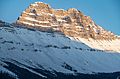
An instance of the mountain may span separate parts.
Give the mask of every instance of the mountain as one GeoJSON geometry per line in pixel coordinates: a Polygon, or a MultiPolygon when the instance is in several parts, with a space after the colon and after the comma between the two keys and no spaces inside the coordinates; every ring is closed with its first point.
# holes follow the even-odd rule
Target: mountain
{"type": "Polygon", "coordinates": [[[97,25],[88,17],[79,11],[73,8],[66,11],[61,9],[57,10],[53,9],[47,4],[41,2],[37,2],[35,3],[30,5],[21,15],[16,22],[16,23],[11,24],[1,21],[0,22],[0,72],[1,70],[0,77],[2,79],[56,79],[116,79],[120,74],[120,47],[119,42],[120,44],[120,38],[114,34],[108,31],[97,25]]]}
{"type": "Polygon", "coordinates": [[[41,30],[44,31],[56,31],[61,32],[67,36],[72,37],[77,40],[80,41],[84,42],[84,43],[93,48],[99,49],[102,50],[108,50],[120,52],[120,38],[111,32],[104,29],[95,23],[90,17],[85,15],[80,11],[76,9],[72,8],[68,9],[69,10],[58,9],[54,9],[52,8],[47,4],[40,2],[34,2],[36,3],[32,4],[24,11],[23,12],[19,18],[18,17],[17,24],[19,24],[26,25],[32,28],[36,28],[41,30]]]}

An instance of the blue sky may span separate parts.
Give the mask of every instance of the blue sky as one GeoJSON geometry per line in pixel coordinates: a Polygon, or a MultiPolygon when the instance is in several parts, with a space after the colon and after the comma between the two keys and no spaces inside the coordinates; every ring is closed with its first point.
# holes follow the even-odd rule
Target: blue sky
{"type": "Polygon", "coordinates": [[[69,8],[76,8],[81,11],[86,15],[90,16],[96,23],[97,24],[101,26],[107,30],[109,30],[116,34],[120,35],[120,0],[0,0],[0,19],[10,23],[15,21],[16,20],[19,15],[20,17],[21,12],[25,10],[30,4],[36,2],[36,1],[40,1],[50,4],[52,8],[56,8],[57,9],[62,8],[67,10],[69,8]]]}

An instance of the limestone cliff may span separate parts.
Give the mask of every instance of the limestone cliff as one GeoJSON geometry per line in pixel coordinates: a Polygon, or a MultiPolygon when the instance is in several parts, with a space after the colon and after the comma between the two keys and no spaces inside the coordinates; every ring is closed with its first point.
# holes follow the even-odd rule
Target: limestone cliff
{"type": "Polygon", "coordinates": [[[118,45],[111,45],[111,41],[118,40],[120,39],[117,36],[111,32],[104,29],[95,23],[90,17],[85,15],[80,11],[74,8],[71,8],[67,10],[59,9],[54,9],[52,8],[47,4],[40,2],[34,2],[36,3],[32,4],[24,11],[23,12],[16,22],[17,24],[21,24],[31,28],[36,28],[40,30],[47,31],[57,31],[62,33],[70,37],[72,37],[79,40],[82,39],[89,41],[86,43],[86,41],[81,41],[89,45],[90,46],[99,49],[109,50],[113,50],[114,46],[116,49],[115,50],[119,50],[120,49],[118,45]],[[110,41],[110,46],[106,47],[103,46],[106,46],[103,41],[105,40],[110,41]],[[92,44],[96,41],[94,40],[98,40],[100,41],[95,44],[98,46],[92,45],[90,44],[92,44]],[[117,46],[119,48],[116,48],[117,46]]]}

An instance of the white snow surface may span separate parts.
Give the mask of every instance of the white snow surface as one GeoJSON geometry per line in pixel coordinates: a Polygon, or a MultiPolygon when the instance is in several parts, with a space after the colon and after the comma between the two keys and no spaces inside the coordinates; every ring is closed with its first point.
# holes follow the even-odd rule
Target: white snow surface
{"type": "MultiPolygon", "coordinates": [[[[95,40],[91,38],[88,39],[77,37],[72,38],[77,41],[80,41],[92,48],[103,50],[115,51],[116,52],[120,53],[120,39],[106,40],[95,40]]],[[[113,51],[113,53],[114,53],[114,52],[113,51]]]]}
{"type": "MultiPolygon", "coordinates": [[[[55,70],[59,72],[68,73],[74,73],[74,71],[69,70],[63,67],[64,63],[65,63],[72,67],[73,70],[77,70],[78,73],[89,73],[96,72],[94,73],[103,72],[115,72],[120,71],[120,53],[116,52],[112,53],[107,51],[90,51],[91,48],[89,47],[85,44],[79,41],[79,42],[74,40],[74,39],[72,40],[65,36],[60,34],[54,33],[41,32],[36,30],[34,31],[23,28],[9,27],[0,27],[0,62],[2,58],[3,59],[10,61],[16,64],[18,64],[14,62],[11,60],[15,60],[25,65],[35,68],[41,68],[36,64],[38,64],[45,68],[43,69],[51,70],[49,71],[55,70]],[[69,48],[64,48],[67,47],[69,48]],[[36,50],[38,51],[35,51],[36,50]]],[[[0,65],[0,70],[3,70],[2,65],[0,65]]],[[[25,67],[21,65],[21,67],[25,68],[25,67]]],[[[32,70],[27,69],[30,71],[32,70]]],[[[44,78],[44,75],[40,75],[43,76],[44,78]]]]}

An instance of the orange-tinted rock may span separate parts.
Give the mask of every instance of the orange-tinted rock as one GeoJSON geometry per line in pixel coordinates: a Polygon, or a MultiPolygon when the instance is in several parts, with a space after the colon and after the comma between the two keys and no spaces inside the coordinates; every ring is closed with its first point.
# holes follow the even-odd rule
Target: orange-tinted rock
{"type": "Polygon", "coordinates": [[[74,8],[71,8],[67,10],[59,9],[54,9],[49,6],[50,5],[40,2],[35,2],[35,3],[30,5],[21,15],[17,21],[17,24],[23,24],[28,26],[26,27],[32,26],[34,28],[41,29],[46,31],[48,31],[44,29],[50,29],[48,30],[52,29],[52,31],[59,31],[65,34],[66,35],[74,37],[80,37],[84,38],[88,39],[86,38],[101,39],[113,39],[118,38],[111,32],[109,32],[105,30],[101,27],[94,23],[92,19],[88,16],[85,15],[80,11],[74,8]]]}

